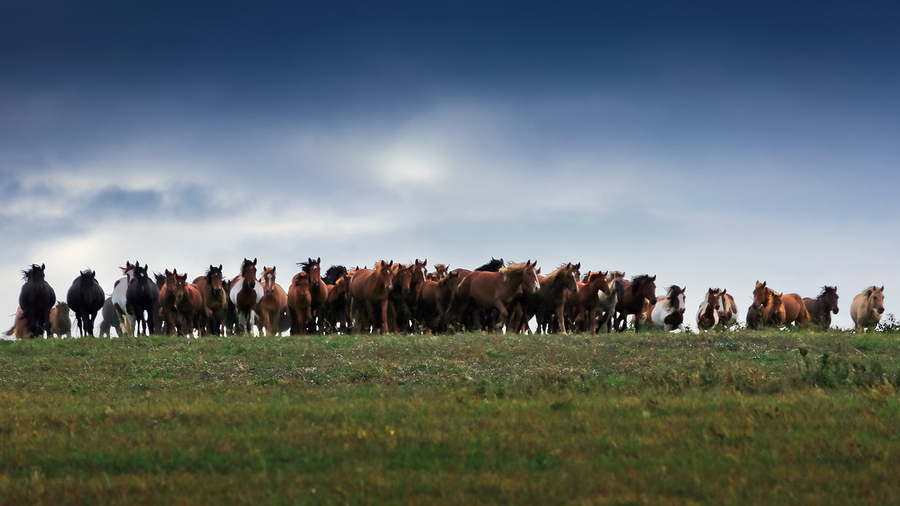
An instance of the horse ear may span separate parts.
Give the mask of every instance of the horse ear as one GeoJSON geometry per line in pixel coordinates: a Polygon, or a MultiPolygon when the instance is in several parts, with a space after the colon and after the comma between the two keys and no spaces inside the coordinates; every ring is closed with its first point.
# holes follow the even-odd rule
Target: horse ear
{"type": "Polygon", "coordinates": [[[427,266],[427,258],[425,259],[424,260],[422,264],[423,266],[427,266]]]}
{"type": "Polygon", "coordinates": [[[580,270],[581,264],[581,262],[578,262],[575,267],[575,268],[580,270]]]}
{"type": "Polygon", "coordinates": [[[651,281],[655,281],[657,277],[655,274],[651,279],[651,281]]]}
{"type": "Polygon", "coordinates": [[[318,257],[316,261],[317,264],[320,264],[321,262],[321,257],[318,257]]]}
{"type": "Polygon", "coordinates": [[[389,266],[393,266],[393,261],[392,259],[388,265],[389,266]]]}
{"type": "Polygon", "coordinates": [[[42,271],[45,270],[45,265],[46,264],[42,263],[41,268],[42,271]]]}
{"type": "Polygon", "coordinates": [[[882,285],[882,287],[877,291],[882,292],[884,291],[884,285],[882,285]]]}
{"type": "Polygon", "coordinates": [[[223,269],[223,265],[221,264],[220,264],[218,269],[221,270],[223,269]]]}
{"type": "Polygon", "coordinates": [[[257,265],[257,258],[255,257],[252,263],[254,264],[252,265],[257,265]]]}

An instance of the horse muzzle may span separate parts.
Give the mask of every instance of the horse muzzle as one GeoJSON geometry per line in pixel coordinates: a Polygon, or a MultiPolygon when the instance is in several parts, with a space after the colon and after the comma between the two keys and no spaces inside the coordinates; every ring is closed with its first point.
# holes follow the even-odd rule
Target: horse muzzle
{"type": "Polygon", "coordinates": [[[833,314],[838,314],[839,310],[839,308],[835,307],[833,311],[833,314]]]}
{"type": "Polygon", "coordinates": [[[884,313],[884,308],[882,307],[877,309],[878,314],[880,315],[884,313]]]}
{"type": "Polygon", "coordinates": [[[220,296],[222,293],[223,289],[221,288],[214,288],[212,291],[212,293],[216,296],[220,296]]]}

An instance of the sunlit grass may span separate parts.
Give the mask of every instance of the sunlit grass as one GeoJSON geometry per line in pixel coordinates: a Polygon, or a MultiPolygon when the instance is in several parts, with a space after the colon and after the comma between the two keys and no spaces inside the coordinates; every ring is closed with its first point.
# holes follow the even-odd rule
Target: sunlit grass
{"type": "Polygon", "coordinates": [[[448,503],[644,502],[653,503],[885,503],[900,492],[892,477],[900,458],[900,439],[896,434],[900,404],[893,388],[900,382],[900,340],[894,332],[862,336],[843,332],[774,331],[668,335],[655,333],[553,336],[516,335],[241,337],[189,339],[155,336],[148,338],[45,340],[0,343],[0,504],[293,503],[443,502],[448,503]]]}

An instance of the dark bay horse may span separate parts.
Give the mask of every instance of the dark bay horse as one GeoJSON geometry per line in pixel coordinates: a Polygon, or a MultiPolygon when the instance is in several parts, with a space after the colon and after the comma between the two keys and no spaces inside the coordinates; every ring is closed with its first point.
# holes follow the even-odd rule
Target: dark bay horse
{"type": "Polygon", "coordinates": [[[105,299],[105,293],[96,278],[94,271],[88,269],[79,273],[68,290],[66,300],[68,305],[75,314],[77,327],[81,336],[87,335],[93,337],[96,314],[102,309],[105,299]]]}
{"type": "Polygon", "coordinates": [[[314,259],[310,258],[305,262],[297,263],[308,276],[311,301],[311,318],[309,322],[310,327],[309,331],[314,332],[323,330],[323,323],[322,318],[327,300],[328,288],[328,283],[324,282],[321,273],[321,257],[314,259]]]}
{"type": "Polygon", "coordinates": [[[177,269],[172,272],[165,270],[166,282],[160,291],[158,298],[161,313],[165,322],[166,332],[170,336],[176,333],[181,336],[192,336],[194,330],[200,328],[205,314],[202,297],[196,286],[187,284],[187,274],[178,274],[177,269]]]}
{"type": "Polygon", "coordinates": [[[32,337],[43,336],[45,332],[49,335],[51,331],[50,311],[56,303],[55,290],[45,281],[45,265],[32,264],[30,269],[23,271],[23,278],[25,282],[21,289],[19,297],[19,306],[22,310],[21,318],[25,320],[32,337]]]}
{"type": "Polygon", "coordinates": [[[291,322],[290,335],[303,335],[307,333],[309,323],[312,319],[312,299],[309,273],[302,271],[293,277],[292,282],[288,290],[287,297],[287,305],[291,322]]]}
{"type": "Polygon", "coordinates": [[[651,305],[655,305],[657,300],[655,280],[657,276],[640,275],[635,277],[630,281],[622,280],[622,291],[618,298],[616,309],[616,320],[614,326],[617,331],[624,331],[627,326],[627,316],[632,315],[638,316],[635,324],[640,324],[640,315],[644,312],[645,301],[651,305]]]}
{"type": "Polygon", "coordinates": [[[814,326],[824,329],[828,329],[831,325],[831,314],[839,314],[837,287],[833,287],[825,286],[822,291],[816,299],[808,298],[803,299],[805,305],[810,315],[810,320],[814,326]]]}
{"type": "Polygon", "coordinates": [[[389,263],[382,261],[376,264],[374,270],[366,269],[357,269],[352,276],[349,288],[351,296],[351,316],[354,321],[354,331],[361,332],[364,328],[368,332],[370,328],[380,327],[382,334],[389,333],[388,311],[389,295],[393,285],[393,260],[389,263]],[[375,311],[376,304],[381,310],[375,311]]]}
{"type": "Polygon", "coordinates": [[[154,313],[154,309],[158,303],[160,290],[155,281],[149,277],[147,265],[141,266],[136,261],[132,280],[129,284],[126,293],[126,310],[133,318],[135,322],[134,329],[137,335],[144,333],[151,336],[157,330],[155,324],[160,315],[154,313]]]}
{"type": "Polygon", "coordinates": [[[564,309],[567,292],[576,295],[579,289],[577,283],[578,278],[576,273],[580,268],[580,262],[574,265],[570,262],[559,267],[540,282],[540,290],[536,293],[537,307],[535,313],[539,333],[549,333],[551,329],[557,326],[562,334],[567,334],[564,309]]]}
{"type": "Polygon", "coordinates": [[[200,276],[194,279],[192,283],[199,291],[202,297],[205,315],[205,333],[211,335],[222,335],[228,309],[228,296],[224,284],[222,263],[217,267],[210,264],[204,276],[200,276]]]}
{"type": "Polygon", "coordinates": [[[855,296],[851,304],[851,316],[857,333],[861,330],[874,329],[879,322],[884,311],[884,286],[879,288],[873,285],[869,287],[859,294],[855,296]]]}
{"type": "Polygon", "coordinates": [[[257,306],[257,311],[260,317],[262,325],[261,326],[267,335],[277,335],[279,332],[279,321],[281,313],[288,307],[288,298],[286,293],[283,289],[276,281],[276,266],[270,268],[264,267],[262,276],[260,282],[264,291],[264,295],[257,306]]]}
{"type": "Polygon", "coordinates": [[[264,296],[264,291],[257,280],[257,258],[252,261],[245,258],[240,268],[240,274],[233,279],[229,294],[229,298],[235,306],[238,318],[237,331],[241,333],[250,333],[253,325],[257,306],[264,296]]]}
{"type": "MultiPolygon", "coordinates": [[[[338,266],[343,270],[343,274],[334,279],[334,283],[327,283],[329,287],[326,302],[323,319],[324,331],[335,332],[349,333],[352,326],[352,320],[350,316],[349,287],[351,276],[345,268],[338,266]]],[[[335,266],[332,266],[326,274],[325,281],[333,278],[328,275],[335,266]]]]}
{"type": "Polygon", "coordinates": [[[496,309],[499,313],[497,320],[488,324],[488,331],[502,330],[507,321],[509,314],[508,308],[520,292],[527,294],[533,294],[539,291],[541,286],[535,269],[536,263],[529,260],[523,264],[512,264],[498,272],[482,271],[475,271],[461,281],[457,292],[458,312],[461,324],[468,330],[481,330],[481,322],[474,323],[480,319],[482,310],[489,310],[496,309]]]}

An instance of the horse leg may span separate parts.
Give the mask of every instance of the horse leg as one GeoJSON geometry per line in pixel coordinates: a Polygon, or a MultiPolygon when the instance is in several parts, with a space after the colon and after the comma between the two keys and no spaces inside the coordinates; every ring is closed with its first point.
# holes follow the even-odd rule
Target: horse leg
{"type": "Polygon", "coordinates": [[[390,302],[386,299],[381,302],[381,306],[382,324],[381,326],[382,330],[382,334],[390,333],[388,326],[388,321],[387,317],[388,309],[388,302],[390,302]]]}

